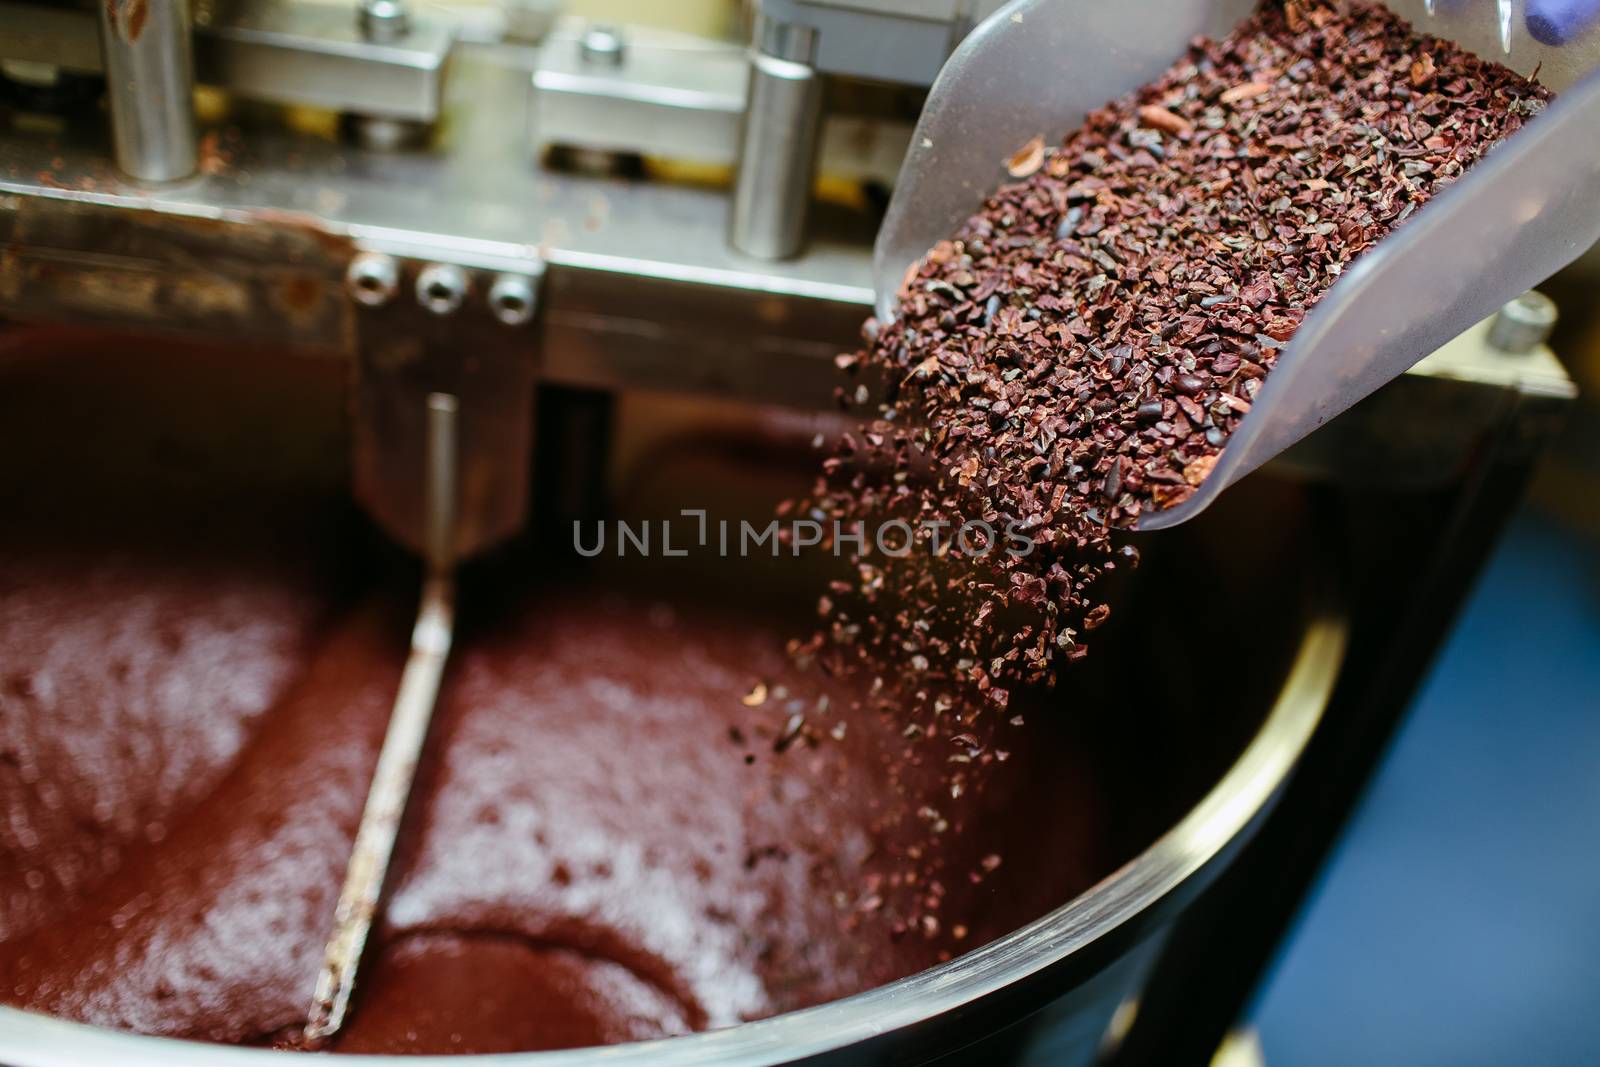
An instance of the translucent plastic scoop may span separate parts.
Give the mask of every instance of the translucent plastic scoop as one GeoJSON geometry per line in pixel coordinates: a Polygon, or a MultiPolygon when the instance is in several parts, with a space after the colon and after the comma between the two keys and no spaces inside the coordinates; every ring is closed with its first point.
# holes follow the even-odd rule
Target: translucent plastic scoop
{"type": "MultiPolygon", "coordinates": [[[[1329,291],[1284,350],[1206,481],[1182,504],[1144,516],[1141,529],[1162,528],[1187,520],[1208,506],[1223,489],[1573,260],[1600,238],[1600,0],[1413,0],[1390,0],[1387,6],[1423,30],[1529,75],[1539,66],[1541,81],[1559,94],[1555,102],[1356,261],[1329,291]],[[1556,36],[1539,18],[1554,5],[1561,9],[1563,44],[1543,43],[1556,36]]],[[[1255,9],[1254,0],[1014,0],[980,25],[955,52],[933,86],[909,149],[874,254],[879,317],[893,316],[895,295],[908,267],[979,208],[985,196],[1007,178],[1004,161],[1035,135],[1055,144],[1091,110],[1160,76],[1180,57],[1193,36],[1224,36],[1255,9]]]]}

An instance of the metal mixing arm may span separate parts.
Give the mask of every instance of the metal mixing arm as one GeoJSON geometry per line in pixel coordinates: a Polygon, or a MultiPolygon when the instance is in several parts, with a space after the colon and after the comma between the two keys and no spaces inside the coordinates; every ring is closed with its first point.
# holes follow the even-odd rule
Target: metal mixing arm
{"type": "Polygon", "coordinates": [[[422,753],[452,643],[455,611],[454,537],[457,466],[457,402],[453,396],[435,393],[428,397],[426,494],[428,527],[427,570],[408,657],[355,841],[304,1033],[306,1045],[319,1048],[338,1033],[348,1011],[358,969],[377,912],[418,763],[422,753]]]}

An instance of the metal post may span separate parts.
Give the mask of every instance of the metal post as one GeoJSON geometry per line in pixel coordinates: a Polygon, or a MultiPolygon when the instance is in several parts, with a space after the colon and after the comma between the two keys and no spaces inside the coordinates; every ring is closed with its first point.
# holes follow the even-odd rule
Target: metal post
{"type": "Polygon", "coordinates": [[[409,12],[403,0],[361,0],[358,9],[358,24],[366,41],[385,44],[398,42],[408,35],[410,29],[409,12]]]}
{"type": "Polygon", "coordinates": [[[813,29],[763,19],[758,23],[750,61],[750,80],[739,145],[738,168],[734,186],[729,241],[736,250],[765,259],[792,258],[803,245],[821,118],[822,87],[820,75],[812,64],[817,36],[813,29]]]}
{"type": "Polygon", "coordinates": [[[104,0],[98,5],[115,155],[119,168],[135,179],[156,182],[178,180],[194,173],[197,163],[197,136],[193,100],[192,34],[187,0],[104,0]]]}
{"type": "Polygon", "coordinates": [[[431,393],[427,399],[427,450],[425,499],[427,511],[425,557],[432,577],[449,576],[453,571],[456,559],[456,533],[458,502],[458,423],[459,402],[456,396],[443,393],[431,393]]]}
{"type": "Polygon", "coordinates": [[[1556,304],[1547,296],[1535,290],[1527,293],[1505,304],[1493,318],[1486,338],[1489,346],[1504,353],[1516,355],[1530,352],[1548,340],[1557,322],[1558,312],[1556,304]]]}

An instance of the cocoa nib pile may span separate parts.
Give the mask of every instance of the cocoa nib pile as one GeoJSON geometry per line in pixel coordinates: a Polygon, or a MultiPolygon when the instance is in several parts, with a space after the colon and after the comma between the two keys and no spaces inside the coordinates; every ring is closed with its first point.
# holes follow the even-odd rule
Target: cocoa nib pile
{"type": "MultiPolygon", "coordinates": [[[[1180,503],[1203,481],[1305,315],[1352,262],[1543,107],[1551,94],[1513,72],[1416,31],[1378,5],[1293,1],[1268,4],[1223,41],[1201,40],[1161,79],[1097,111],[1053,150],[1036,140],[998,165],[1016,177],[907,273],[894,322],[867,325],[868,348],[839,362],[888,380],[876,412],[825,466],[813,504],[830,519],[942,524],[943,536],[978,519],[998,531],[988,554],[938,546],[924,529],[910,557],[862,554],[855,580],[822,603],[832,643],[867,647],[868,659],[937,703],[941,682],[983,693],[982,703],[1005,707],[1015,684],[1050,682],[1055,664],[1084,654],[1084,639],[1111,611],[1095,588],[1105,573],[1136,558],[1110,536],[1146,512],[1180,503]],[[1027,556],[1009,553],[1005,530],[1023,530],[1035,545],[1027,556]]],[[[1041,70],[1039,78],[1071,77],[1071,70],[1041,70]]]]}

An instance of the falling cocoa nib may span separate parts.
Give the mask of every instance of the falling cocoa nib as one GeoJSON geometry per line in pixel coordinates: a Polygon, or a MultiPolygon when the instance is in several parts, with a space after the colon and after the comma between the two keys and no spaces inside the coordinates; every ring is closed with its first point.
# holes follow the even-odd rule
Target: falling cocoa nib
{"type": "MultiPolygon", "coordinates": [[[[1005,710],[1016,685],[1053,685],[1058,666],[1086,655],[1086,634],[1116,625],[1095,586],[1107,571],[1135,565],[1138,552],[1118,542],[1143,513],[1183,502],[1203,482],[1303,318],[1352,262],[1543,107],[1550,93],[1506,69],[1421,34],[1373,3],[1274,0],[1222,41],[1199,40],[1161,79],[1096,111],[1053,150],[1031,141],[999,167],[1022,179],[1003,186],[954,234],[906,271],[894,321],[866,324],[864,349],[838,362],[860,380],[839,393],[876,409],[829,461],[806,508],[845,524],[902,521],[918,531],[913,551],[901,558],[865,553],[855,560],[856,580],[829,589],[821,632],[808,647],[832,670],[865,665],[906,720],[906,760],[920,759],[934,739],[961,735],[963,760],[948,762],[952,797],[971,805],[997,760],[994,734],[1021,719],[1005,710]],[[1028,554],[951,548],[951,534],[971,521],[1026,533],[1028,554]],[[875,401],[864,381],[886,382],[875,401]]],[[[884,909],[916,924],[920,907],[884,909]]]]}

